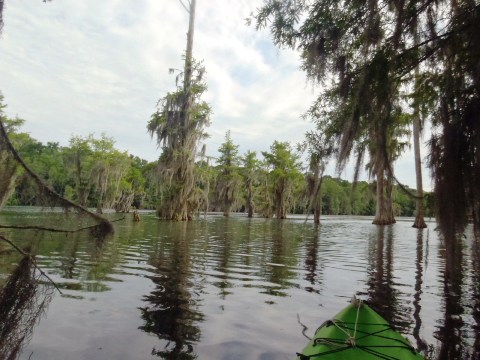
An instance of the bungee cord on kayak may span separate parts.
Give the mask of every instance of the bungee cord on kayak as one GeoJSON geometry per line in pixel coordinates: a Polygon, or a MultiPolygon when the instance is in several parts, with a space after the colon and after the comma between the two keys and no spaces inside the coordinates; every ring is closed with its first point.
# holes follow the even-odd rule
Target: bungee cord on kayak
{"type": "Polygon", "coordinates": [[[311,355],[306,355],[299,353],[297,353],[301,360],[305,360],[324,355],[326,355],[341,351],[357,348],[372,354],[382,359],[397,360],[401,360],[401,359],[383,354],[372,349],[375,348],[400,348],[407,349],[415,353],[415,349],[409,344],[397,339],[378,335],[378,334],[387,330],[392,330],[389,325],[379,324],[368,324],[362,323],[362,324],[354,323],[355,327],[353,329],[349,327],[344,323],[333,320],[329,320],[321,327],[335,325],[340,330],[350,337],[346,339],[318,338],[314,338],[314,344],[318,345],[322,344],[338,348],[324,352],[311,355]],[[357,344],[357,340],[361,340],[369,336],[374,336],[396,342],[399,342],[403,345],[373,345],[363,346],[357,344]],[[386,328],[373,333],[366,333],[360,330],[357,333],[366,335],[357,339],[355,336],[357,324],[360,325],[384,326],[386,328]],[[354,336],[350,336],[350,333],[346,330],[354,330],[354,336]]]}
{"type": "Polygon", "coordinates": [[[313,339],[307,346],[302,353],[297,353],[297,359],[301,360],[318,359],[369,359],[396,360],[423,359],[403,336],[397,332],[379,315],[361,301],[354,298],[349,306],[332,319],[325,322],[318,328],[313,339]],[[350,349],[348,353],[340,355],[336,354],[350,349]],[[364,321],[369,319],[373,321],[364,321]]]}

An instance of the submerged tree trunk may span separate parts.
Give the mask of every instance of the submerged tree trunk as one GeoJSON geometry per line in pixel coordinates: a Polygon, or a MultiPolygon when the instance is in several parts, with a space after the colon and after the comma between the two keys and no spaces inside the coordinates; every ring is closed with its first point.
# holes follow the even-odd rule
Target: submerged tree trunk
{"type": "Polygon", "coordinates": [[[313,205],[314,215],[314,224],[320,224],[320,219],[322,207],[322,197],[321,188],[323,180],[323,173],[324,167],[318,167],[318,169],[315,173],[314,187],[313,192],[313,199],[312,199],[314,206],[313,205]]]}
{"type": "Polygon", "coordinates": [[[322,205],[321,190],[320,186],[317,194],[317,198],[315,202],[314,211],[314,224],[320,224],[320,220],[322,205]]]}
{"type": "Polygon", "coordinates": [[[230,216],[231,209],[231,205],[229,204],[228,204],[224,205],[224,207],[223,216],[228,217],[230,216]]]}
{"type": "Polygon", "coordinates": [[[124,190],[114,206],[116,212],[119,213],[126,213],[130,212],[131,207],[134,200],[135,195],[135,191],[126,191],[124,190]]]}
{"type": "Polygon", "coordinates": [[[253,202],[254,197],[252,180],[248,179],[246,183],[246,205],[247,213],[249,218],[252,218],[254,213],[254,200],[253,202]]]}
{"type": "Polygon", "coordinates": [[[281,183],[276,185],[275,194],[275,205],[274,203],[275,211],[275,216],[279,219],[286,219],[287,217],[286,213],[285,198],[285,194],[286,190],[285,185],[285,180],[281,180],[280,182],[281,183]]]}
{"type": "Polygon", "coordinates": [[[312,173],[307,175],[307,187],[308,203],[307,210],[309,215],[313,210],[314,218],[314,224],[320,224],[320,220],[322,204],[321,193],[321,187],[323,179],[323,170],[321,176],[319,173],[320,169],[318,166],[312,173]]]}

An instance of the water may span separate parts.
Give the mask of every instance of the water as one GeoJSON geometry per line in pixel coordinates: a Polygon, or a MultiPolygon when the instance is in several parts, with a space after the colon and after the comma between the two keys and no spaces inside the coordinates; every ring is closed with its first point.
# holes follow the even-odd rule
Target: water
{"type": "MultiPolygon", "coordinates": [[[[319,228],[299,217],[282,221],[238,216],[227,218],[211,215],[204,219],[188,223],[162,222],[146,212],[139,223],[133,223],[131,215],[115,223],[115,234],[103,241],[92,238],[88,233],[66,234],[43,234],[37,231],[0,229],[0,233],[37,254],[37,263],[57,284],[63,294],[53,290],[44,277],[40,282],[21,280],[19,293],[26,298],[25,304],[15,305],[14,324],[8,329],[3,319],[1,337],[10,328],[9,341],[0,339],[0,346],[14,353],[20,348],[18,358],[35,360],[70,359],[294,359],[318,326],[344,307],[353,295],[367,301],[410,340],[414,346],[432,359],[480,359],[480,263],[479,248],[468,231],[462,239],[455,254],[448,257],[431,221],[428,231],[412,229],[410,220],[384,227],[371,226],[371,218],[326,217],[319,228]]],[[[66,218],[60,213],[45,213],[30,211],[3,211],[0,215],[0,224],[36,223],[66,227],[82,225],[73,217],[66,218]]],[[[22,257],[0,241],[0,285],[4,287],[22,257]]],[[[38,277],[38,272],[29,267],[31,277],[38,277]]]]}

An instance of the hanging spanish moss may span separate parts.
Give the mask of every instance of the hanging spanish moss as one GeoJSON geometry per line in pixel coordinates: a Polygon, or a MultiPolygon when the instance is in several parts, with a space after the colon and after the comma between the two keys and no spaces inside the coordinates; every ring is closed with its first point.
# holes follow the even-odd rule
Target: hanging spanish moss
{"type": "Polygon", "coordinates": [[[442,231],[448,238],[454,238],[463,231],[467,223],[472,220],[477,228],[480,223],[480,99],[472,99],[466,108],[465,112],[460,113],[458,117],[453,113],[449,111],[446,103],[442,115],[441,131],[433,136],[430,143],[431,148],[430,165],[434,174],[435,184],[435,194],[438,199],[436,211],[442,231]]]}
{"type": "Polygon", "coordinates": [[[200,203],[199,194],[196,190],[195,159],[200,143],[207,135],[203,130],[209,123],[210,106],[199,99],[207,87],[203,81],[204,69],[200,64],[194,62],[190,90],[186,92],[181,86],[175,92],[169,93],[159,101],[157,110],[152,116],[147,128],[151,135],[156,135],[158,144],[162,147],[162,153],[158,162],[159,185],[161,190],[160,202],[157,208],[157,215],[163,219],[181,221],[191,220],[200,203]],[[190,104],[187,110],[185,105],[186,101],[190,104]]]}
{"type": "Polygon", "coordinates": [[[433,126],[433,135],[430,142],[429,164],[434,177],[437,220],[448,243],[456,242],[455,234],[463,232],[466,224],[472,219],[477,229],[480,225],[480,139],[479,131],[480,117],[479,105],[480,99],[480,6],[478,1],[435,2],[430,0],[410,1],[396,1],[374,0],[355,2],[342,2],[326,0],[296,1],[265,0],[255,17],[257,29],[269,26],[276,45],[300,50],[303,68],[309,79],[322,85],[322,92],[317,101],[318,114],[329,122],[331,131],[338,137],[340,168],[351,155],[360,156],[365,143],[374,143],[377,150],[370,155],[374,162],[373,170],[378,183],[383,181],[383,173],[393,178],[392,163],[395,159],[389,145],[389,134],[401,118],[392,116],[398,106],[404,111],[413,104],[419,108],[409,108],[407,115],[418,112],[424,120],[433,126]]]}
{"type": "Polygon", "coordinates": [[[479,70],[480,48],[480,5],[476,5],[471,11],[467,11],[468,5],[453,9],[452,28],[457,29],[462,28],[466,30],[453,33],[445,40],[440,54],[445,66],[440,73],[440,98],[438,102],[438,110],[435,115],[433,123],[435,132],[430,142],[431,148],[430,164],[435,180],[435,195],[438,200],[436,212],[442,230],[448,240],[463,231],[467,222],[473,220],[475,227],[480,226],[480,83],[479,70]]]}

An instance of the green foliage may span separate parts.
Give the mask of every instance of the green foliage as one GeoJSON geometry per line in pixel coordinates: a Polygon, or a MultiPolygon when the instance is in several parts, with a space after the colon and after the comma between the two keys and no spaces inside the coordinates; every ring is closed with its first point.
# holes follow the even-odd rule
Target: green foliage
{"type": "Polygon", "coordinates": [[[241,175],[243,179],[245,202],[245,206],[249,217],[252,217],[255,211],[256,203],[255,199],[258,193],[259,193],[258,188],[260,184],[259,181],[260,162],[257,158],[257,153],[252,151],[248,151],[241,159],[242,165],[241,171],[241,175]]]}
{"type": "MultiPolygon", "coordinates": [[[[133,201],[134,194],[143,192],[144,179],[139,165],[135,168],[131,159],[126,152],[122,152],[114,148],[114,141],[105,135],[95,138],[92,134],[86,137],[72,136],[69,147],[60,147],[58,143],[49,142],[45,145],[32,138],[26,133],[13,132],[9,134],[14,143],[18,152],[25,162],[42,180],[59,194],[69,199],[80,203],[85,206],[96,206],[99,213],[104,208],[117,208],[119,201],[126,192],[130,194],[121,210],[128,211],[133,201]]],[[[27,176],[20,173],[15,182],[15,191],[8,204],[29,205],[40,205],[37,191],[27,176]]],[[[8,122],[10,131],[17,130],[21,122],[8,122]]]]}
{"type": "Polygon", "coordinates": [[[220,154],[219,158],[217,160],[217,165],[218,175],[216,179],[216,191],[223,209],[224,216],[228,216],[232,209],[237,206],[240,198],[240,193],[242,180],[240,174],[240,158],[238,154],[238,145],[235,145],[232,140],[230,135],[230,131],[227,131],[225,138],[225,142],[221,144],[220,148],[218,150],[220,154]]]}
{"type": "Polygon", "coordinates": [[[273,207],[276,217],[280,219],[286,218],[288,208],[295,202],[296,198],[294,195],[296,185],[303,177],[301,173],[301,166],[298,155],[294,154],[288,142],[282,142],[274,141],[270,148],[270,152],[262,152],[267,166],[270,189],[273,201],[273,207]]]}

